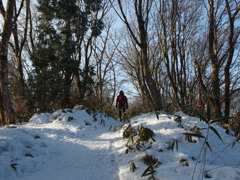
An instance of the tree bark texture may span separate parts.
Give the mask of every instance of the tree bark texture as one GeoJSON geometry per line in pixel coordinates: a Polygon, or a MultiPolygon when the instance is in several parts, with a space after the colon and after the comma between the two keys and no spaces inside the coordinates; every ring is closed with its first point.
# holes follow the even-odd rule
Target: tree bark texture
{"type": "Polygon", "coordinates": [[[220,92],[220,88],[219,69],[220,68],[219,61],[217,55],[217,29],[216,24],[214,4],[214,0],[209,0],[209,35],[208,39],[209,43],[209,58],[211,62],[212,70],[212,78],[211,76],[212,82],[212,89],[210,97],[210,99],[212,103],[214,111],[214,116],[217,117],[221,117],[221,111],[220,92]]]}
{"type": "Polygon", "coordinates": [[[13,104],[11,98],[9,89],[8,74],[8,44],[12,31],[14,20],[13,13],[14,15],[15,4],[15,0],[8,0],[7,3],[7,10],[4,14],[4,21],[2,38],[0,46],[0,73],[1,81],[2,99],[1,99],[3,103],[5,112],[5,116],[8,123],[15,123],[15,114],[13,104]]]}
{"type": "MultiPolygon", "coordinates": [[[[25,86],[25,82],[24,78],[23,67],[22,56],[23,48],[27,40],[28,27],[30,14],[30,0],[26,0],[25,3],[26,12],[24,26],[23,37],[21,40],[19,37],[18,27],[17,23],[14,23],[13,26],[13,33],[15,49],[14,50],[16,60],[16,64],[19,75],[19,80],[20,90],[23,90],[25,86]]],[[[19,11],[21,10],[24,4],[23,5],[23,1],[21,5],[19,11]]]]}
{"type": "Polygon", "coordinates": [[[235,48],[236,40],[239,36],[239,32],[235,32],[235,27],[234,29],[237,14],[238,14],[240,10],[240,6],[238,7],[236,7],[236,11],[233,13],[232,13],[230,5],[229,0],[225,0],[228,17],[229,21],[228,20],[229,26],[228,45],[228,53],[227,51],[228,56],[226,65],[224,69],[225,79],[225,83],[224,81],[225,87],[224,101],[225,105],[225,115],[227,118],[230,114],[230,96],[231,98],[230,88],[231,80],[230,71],[233,59],[235,48]],[[236,33],[236,38],[235,36],[236,33]]]}

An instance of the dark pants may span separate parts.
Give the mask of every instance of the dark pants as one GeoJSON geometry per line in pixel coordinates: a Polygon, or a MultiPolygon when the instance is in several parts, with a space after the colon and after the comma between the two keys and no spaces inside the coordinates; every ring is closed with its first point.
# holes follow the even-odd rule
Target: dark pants
{"type": "Polygon", "coordinates": [[[126,111],[126,107],[124,106],[122,107],[118,107],[119,111],[119,116],[121,122],[122,119],[122,114],[126,111]]]}

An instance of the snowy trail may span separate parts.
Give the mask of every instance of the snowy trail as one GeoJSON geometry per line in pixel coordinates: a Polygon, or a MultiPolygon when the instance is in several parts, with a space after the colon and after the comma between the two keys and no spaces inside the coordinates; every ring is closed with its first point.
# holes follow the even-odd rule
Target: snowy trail
{"type": "Polygon", "coordinates": [[[114,150],[113,142],[121,138],[116,136],[118,134],[111,132],[106,132],[106,130],[96,130],[93,128],[87,131],[83,131],[74,126],[70,127],[60,127],[63,128],[61,133],[59,133],[60,126],[55,129],[49,130],[49,124],[48,127],[35,128],[34,130],[43,133],[47,136],[51,138],[51,146],[56,147],[56,152],[55,157],[48,161],[36,172],[32,172],[24,174],[17,180],[41,180],[45,179],[58,180],[91,180],[96,179],[115,180],[119,180],[118,173],[118,169],[117,165],[115,161],[114,150]],[[91,168],[89,171],[89,166],[91,168]]]}
{"type": "Polygon", "coordinates": [[[201,134],[205,137],[207,124],[201,122],[199,118],[191,117],[180,112],[176,113],[182,117],[181,125],[185,128],[179,127],[179,123],[165,114],[161,114],[158,120],[155,114],[150,113],[137,116],[131,119],[131,125],[136,131],[140,127],[147,127],[154,131],[154,142],[142,142],[140,149],[134,148],[126,153],[126,145],[127,139],[123,139],[123,133],[128,124],[121,128],[123,124],[100,113],[91,114],[85,110],[59,110],[52,113],[35,114],[29,123],[13,126],[12,128],[6,127],[0,127],[0,180],[140,180],[148,180],[150,176],[141,177],[149,167],[145,159],[150,156],[162,164],[155,168],[154,179],[177,180],[199,179],[198,177],[205,176],[204,180],[211,178],[211,180],[240,180],[240,171],[239,167],[240,151],[240,145],[238,141],[232,148],[231,144],[236,139],[227,133],[220,127],[214,126],[222,138],[222,140],[213,132],[208,133],[208,141],[212,148],[212,152],[207,149],[206,154],[200,157],[206,159],[202,162],[196,160],[204,143],[203,139],[197,137],[195,143],[190,142],[183,137],[183,132],[188,132],[195,127],[202,129],[201,134]],[[173,150],[169,150],[172,140],[176,140],[178,145],[173,150]],[[198,165],[193,178],[194,167],[198,165]]]}

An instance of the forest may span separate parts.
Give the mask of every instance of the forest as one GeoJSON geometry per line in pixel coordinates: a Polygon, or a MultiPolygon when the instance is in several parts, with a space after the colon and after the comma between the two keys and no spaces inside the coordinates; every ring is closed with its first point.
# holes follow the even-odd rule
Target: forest
{"type": "Polygon", "coordinates": [[[0,0],[1,19],[0,32],[0,125],[4,125],[26,121],[35,113],[48,112],[54,109],[69,108],[79,104],[111,114],[116,114],[115,99],[121,89],[129,98],[129,116],[145,111],[159,111],[172,112],[181,111],[189,114],[193,108],[204,114],[208,103],[211,104],[212,116],[216,118],[229,117],[236,117],[237,122],[226,118],[225,125],[240,124],[240,100],[240,0],[234,0],[35,0],[0,0]]]}

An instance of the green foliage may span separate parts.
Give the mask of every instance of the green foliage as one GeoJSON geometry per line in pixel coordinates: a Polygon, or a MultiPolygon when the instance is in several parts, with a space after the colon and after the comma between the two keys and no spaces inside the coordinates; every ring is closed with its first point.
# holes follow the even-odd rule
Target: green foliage
{"type": "Polygon", "coordinates": [[[236,138],[232,144],[232,147],[234,147],[236,143],[240,140],[240,133],[239,133],[236,138]]]}
{"type": "Polygon", "coordinates": [[[69,116],[67,120],[69,122],[75,119],[71,116],[69,116]]]}
{"type": "Polygon", "coordinates": [[[184,166],[189,166],[189,164],[187,160],[187,159],[184,158],[180,160],[180,164],[182,164],[184,166]]]}
{"type": "Polygon", "coordinates": [[[225,117],[212,120],[212,110],[210,102],[208,102],[207,105],[207,111],[206,115],[205,115],[197,110],[196,109],[192,109],[190,108],[191,111],[200,118],[200,120],[204,121],[207,124],[222,123],[227,120],[231,119],[233,117],[225,117]]]}
{"type": "Polygon", "coordinates": [[[99,10],[102,6],[101,4],[102,0],[84,0],[85,4],[85,6],[86,12],[90,13],[92,10],[94,12],[99,10]]]}
{"type": "Polygon", "coordinates": [[[233,117],[232,121],[231,119],[231,124],[227,124],[230,126],[228,127],[226,127],[233,130],[234,131],[234,135],[237,136],[239,135],[240,131],[240,111],[235,115],[237,116],[233,117]]]}
{"type": "Polygon", "coordinates": [[[155,169],[162,163],[157,160],[159,159],[155,159],[153,156],[146,154],[143,158],[144,161],[148,166],[141,176],[142,177],[152,175],[153,178],[153,173],[155,172],[154,168],[155,169]]]}
{"type": "MultiPolygon", "coordinates": [[[[208,124],[208,126],[207,130],[210,130],[216,134],[221,141],[222,139],[220,135],[215,128],[210,125],[216,123],[220,122],[224,122],[226,119],[230,119],[228,118],[221,118],[213,120],[210,118],[212,117],[211,114],[212,110],[211,112],[211,105],[209,101],[207,104],[207,112],[206,116],[202,113],[200,113],[200,112],[196,110],[192,110],[193,112],[194,113],[199,116],[199,118],[207,124],[208,124]]],[[[206,138],[205,139],[207,138],[203,136],[202,135],[197,133],[198,134],[184,133],[186,135],[194,136],[202,138],[206,138]]],[[[206,141],[208,146],[210,147],[207,141],[206,141]]]]}
{"type": "Polygon", "coordinates": [[[63,90],[62,78],[57,74],[51,73],[51,71],[48,72],[46,71],[36,74],[35,75],[36,70],[29,76],[28,83],[28,89],[25,89],[24,94],[25,100],[25,104],[28,108],[31,113],[40,112],[38,111],[43,112],[50,111],[55,105],[59,103],[61,98],[63,94],[63,90]]]}
{"type": "MultiPolygon", "coordinates": [[[[79,87],[81,87],[82,88],[80,96],[83,97],[85,96],[87,98],[91,98],[93,93],[92,87],[94,83],[94,77],[96,74],[94,68],[96,68],[92,66],[88,66],[88,68],[80,69],[79,72],[80,77],[82,80],[81,82],[80,80],[79,87]]],[[[88,106],[90,105],[86,103],[88,106]]]]}
{"type": "MultiPolygon", "coordinates": [[[[30,58],[32,62],[33,70],[28,79],[28,89],[26,89],[24,94],[25,104],[31,113],[49,111],[53,108],[60,108],[67,103],[65,98],[70,96],[71,83],[73,74],[79,72],[85,84],[93,84],[94,68],[89,65],[89,69],[79,69],[79,61],[78,57],[79,53],[79,45],[87,32],[90,32],[94,36],[98,36],[104,27],[103,22],[94,15],[102,8],[102,0],[94,1],[87,0],[81,3],[81,7],[76,0],[54,0],[50,1],[38,0],[38,4],[37,8],[39,12],[38,24],[36,29],[38,36],[38,40],[34,47],[30,58]],[[86,76],[86,71],[89,76],[86,76]]],[[[83,91],[87,91],[86,87],[84,87],[83,91]]]]}
{"type": "Polygon", "coordinates": [[[179,115],[174,115],[174,121],[178,122],[179,123],[183,122],[182,121],[182,117],[179,115]]]}
{"type": "Polygon", "coordinates": [[[100,124],[104,126],[105,126],[105,120],[101,119],[101,120],[100,124]]]}
{"type": "Polygon", "coordinates": [[[138,139],[141,141],[149,141],[151,138],[154,142],[155,141],[153,137],[154,136],[154,132],[150,129],[142,126],[139,126],[137,132],[140,138],[138,139]]]}
{"type": "Polygon", "coordinates": [[[206,137],[202,135],[197,133],[190,133],[186,132],[188,133],[182,133],[185,135],[185,139],[189,142],[194,143],[198,142],[192,138],[195,137],[200,138],[204,138],[206,137]]]}
{"type": "Polygon", "coordinates": [[[197,141],[193,139],[193,135],[191,134],[185,134],[185,140],[191,143],[196,143],[197,141]]]}
{"type": "Polygon", "coordinates": [[[168,146],[167,148],[168,150],[172,150],[173,152],[175,146],[177,151],[178,151],[178,140],[174,139],[171,139],[171,140],[167,142],[168,146]]]}
{"type": "Polygon", "coordinates": [[[100,35],[102,30],[103,30],[104,26],[103,22],[101,20],[97,19],[95,20],[93,20],[91,24],[91,30],[94,37],[95,35],[95,37],[100,35]]]}
{"type": "Polygon", "coordinates": [[[204,177],[207,178],[211,179],[212,177],[213,176],[209,174],[208,171],[205,171],[205,173],[204,177]]]}
{"type": "Polygon", "coordinates": [[[179,115],[174,115],[174,121],[178,123],[179,125],[177,126],[183,128],[182,123],[181,125],[182,121],[182,117],[179,115]]]}
{"type": "Polygon", "coordinates": [[[159,117],[160,113],[156,111],[155,113],[158,120],[159,120],[159,117]]]}
{"type": "Polygon", "coordinates": [[[89,126],[93,125],[92,124],[84,120],[85,124],[85,125],[89,126]]]}
{"type": "Polygon", "coordinates": [[[114,129],[113,130],[113,131],[117,131],[121,129],[124,125],[124,124],[120,125],[116,125],[114,128],[112,126],[112,124],[109,128],[109,132],[112,128],[114,129]]]}
{"type": "Polygon", "coordinates": [[[11,163],[10,165],[12,169],[13,167],[14,171],[17,171],[17,167],[16,169],[17,165],[20,165],[17,163],[11,163]]]}
{"type": "Polygon", "coordinates": [[[189,130],[197,134],[201,134],[201,130],[200,132],[201,129],[199,127],[195,126],[189,130]]]}
{"type": "Polygon", "coordinates": [[[146,154],[143,158],[144,163],[149,166],[149,165],[156,164],[156,162],[159,162],[157,164],[161,164],[158,160],[153,157],[152,155],[146,154]]]}
{"type": "Polygon", "coordinates": [[[216,129],[214,127],[210,126],[209,127],[218,137],[221,141],[223,141],[220,135],[216,129]]]}
{"type": "Polygon", "coordinates": [[[129,125],[123,132],[123,138],[135,137],[133,136],[137,135],[137,133],[135,129],[131,127],[130,123],[129,125]]]}
{"type": "Polygon", "coordinates": [[[28,153],[24,155],[26,156],[24,157],[29,157],[33,158],[34,156],[32,154],[28,153]]]}
{"type": "MultiPolygon", "coordinates": [[[[154,136],[154,132],[151,129],[143,127],[144,126],[138,126],[138,129],[136,130],[132,128],[130,124],[129,125],[126,129],[125,129],[123,133],[123,137],[126,139],[128,139],[126,146],[127,147],[126,152],[127,153],[130,151],[128,150],[132,150],[136,149],[140,151],[143,146],[144,148],[144,142],[149,142],[151,140],[155,141],[153,137],[154,136]]],[[[149,148],[148,146],[147,148],[149,148]]]]}
{"type": "Polygon", "coordinates": [[[40,136],[39,135],[35,135],[34,139],[40,139],[40,136]]]}
{"type": "MultiPolygon", "coordinates": [[[[206,153],[201,154],[203,153],[201,152],[206,152],[202,150],[208,148],[213,153],[212,148],[209,143],[208,140],[209,131],[212,131],[222,142],[222,139],[219,133],[218,132],[211,124],[218,123],[222,123],[228,119],[229,119],[228,117],[216,119],[212,119],[212,110],[210,102],[208,102],[207,105],[206,115],[194,109],[189,108],[193,113],[199,117],[200,119],[201,120],[206,123],[208,127],[206,128],[201,129],[197,127],[192,128],[193,133],[188,133],[190,132],[184,133],[183,133],[187,138],[188,141],[191,141],[192,137],[195,137],[204,139],[204,142],[198,158],[197,163],[201,155],[206,156],[206,153]],[[200,131],[201,130],[207,130],[207,132],[205,136],[202,135],[200,131]]],[[[193,179],[195,172],[196,168],[198,164],[196,163],[194,170],[192,179],[193,179]]],[[[201,171],[204,173],[204,168],[206,167],[203,167],[201,171]]],[[[206,158],[205,156],[204,159],[206,158]]]]}
{"type": "Polygon", "coordinates": [[[134,162],[132,161],[127,162],[130,164],[130,171],[134,172],[136,168],[136,166],[134,162]]]}

